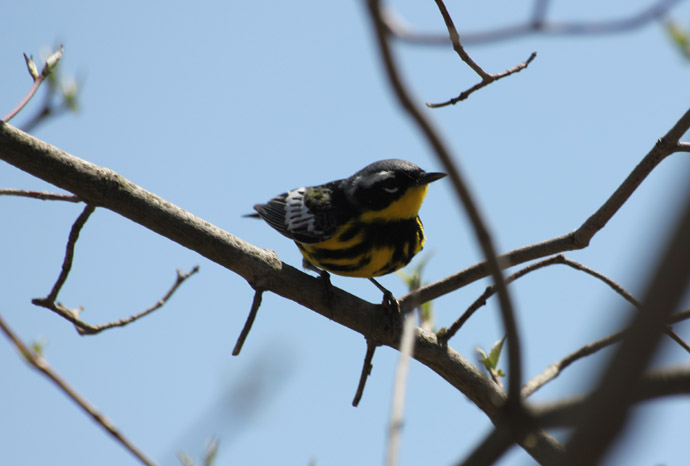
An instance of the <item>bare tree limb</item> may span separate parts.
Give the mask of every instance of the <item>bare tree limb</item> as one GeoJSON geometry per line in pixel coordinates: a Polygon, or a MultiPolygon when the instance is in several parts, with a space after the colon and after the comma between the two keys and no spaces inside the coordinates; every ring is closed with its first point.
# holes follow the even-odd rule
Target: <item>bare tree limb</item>
{"type": "Polygon", "coordinates": [[[167,293],[152,306],[138,313],[122,319],[98,325],[92,325],[79,318],[82,309],[69,309],[61,304],[47,298],[36,298],[31,300],[32,304],[49,309],[72,323],[80,335],[93,335],[112,328],[125,326],[148,315],[164,306],[183,282],[200,270],[198,265],[184,275],[179,269],[177,272],[177,278],[167,293]]]}
{"type": "MultiPolygon", "coordinates": [[[[626,392],[631,392],[631,399],[635,402],[640,402],[648,400],[654,400],[662,397],[684,395],[690,395],[690,367],[680,367],[678,368],[669,368],[648,372],[642,376],[635,387],[627,387],[626,392]]],[[[575,397],[571,399],[537,405],[529,408],[536,421],[543,426],[572,426],[581,421],[585,409],[591,401],[593,394],[575,397]]]]}
{"type": "Polygon", "coordinates": [[[467,98],[474,92],[500,79],[525,69],[536,57],[536,52],[533,52],[526,61],[500,73],[494,74],[489,74],[478,65],[469,55],[465,50],[460,40],[460,36],[446,7],[442,0],[435,0],[446,25],[453,48],[459,56],[482,80],[470,88],[464,91],[457,97],[441,103],[427,103],[426,105],[431,108],[437,108],[455,104],[467,98]]]}
{"type": "MultiPolygon", "coordinates": [[[[597,464],[625,423],[630,405],[634,401],[629,390],[637,385],[657,346],[665,326],[687,289],[687,285],[690,280],[690,249],[687,244],[690,233],[690,188],[682,198],[686,200],[664,252],[650,277],[640,312],[636,313],[617,352],[603,373],[591,398],[583,411],[582,417],[568,443],[567,465],[584,465],[597,464]]],[[[671,140],[675,144],[685,131],[675,134],[676,138],[671,140]]]]}
{"type": "Polygon", "coordinates": [[[31,351],[9,327],[0,314],[0,328],[19,351],[24,359],[34,368],[47,377],[64,393],[70,398],[100,426],[119,443],[130,452],[143,464],[149,466],[156,466],[156,463],[124,436],[108,417],[100,412],[86,399],[54,370],[50,366],[46,360],[41,356],[31,351]]]}
{"type": "MultiPolygon", "coordinates": [[[[367,0],[369,14],[388,80],[400,104],[419,128],[446,170],[455,190],[456,194],[469,218],[485,258],[488,269],[497,288],[502,320],[507,334],[509,370],[508,387],[508,400],[505,408],[517,417],[521,416],[521,399],[519,393],[522,375],[520,345],[513,307],[508,293],[493,243],[485,222],[464,180],[459,167],[436,129],[411,98],[407,89],[402,80],[389,43],[389,35],[382,21],[380,0],[367,0]]],[[[406,310],[412,309],[422,302],[420,300],[406,310]]]]}
{"type": "MultiPolygon", "coordinates": [[[[676,5],[683,0],[658,0],[640,11],[629,16],[611,20],[584,22],[551,22],[546,19],[546,7],[549,0],[536,0],[532,16],[522,23],[483,32],[462,34],[465,45],[477,45],[491,43],[529,35],[568,36],[584,36],[623,33],[643,27],[655,20],[663,17],[676,5]]],[[[413,44],[438,46],[447,43],[447,36],[440,33],[433,33],[429,34],[412,32],[390,13],[383,16],[383,20],[387,28],[394,37],[413,44]]]]}
{"type": "MultiPolygon", "coordinates": [[[[26,172],[75,194],[88,203],[106,208],[198,253],[245,278],[254,288],[260,287],[299,304],[363,335],[377,344],[398,348],[402,329],[401,316],[383,311],[381,306],[369,303],[333,286],[330,300],[323,295],[323,281],[279,261],[274,252],[260,249],[232,235],[136,185],[113,171],[72,156],[9,125],[0,123],[0,158],[26,172]]],[[[498,422],[506,395],[501,391],[471,363],[447,345],[440,345],[433,333],[416,328],[414,358],[434,371],[465,395],[493,421],[498,422]]],[[[538,461],[544,462],[559,453],[559,444],[548,435],[538,435],[535,443],[522,445],[538,461]]]]}
{"type": "MultiPolygon", "coordinates": [[[[558,237],[511,251],[498,257],[500,265],[505,268],[566,251],[582,249],[588,246],[591,240],[618,211],[655,167],[668,156],[677,151],[679,140],[690,127],[690,108],[653,147],[616,190],[595,213],[591,216],[576,230],[558,237]]],[[[485,260],[436,282],[423,286],[398,299],[403,312],[423,303],[437,298],[491,274],[488,264],[485,260]]]]}
{"type": "Polygon", "coordinates": [[[199,271],[199,266],[195,266],[190,272],[184,274],[178,269],[175,283],[163,297],[152,306],[138,313],[122,319],[98,325],[92,325],[79,318],[81,308],[76,310],[69,309],[59,303],[52,301],[48,298],[36,298],[32,300],[32,304],[49,309],[74,324],[75,327],[80,335],[94,335],[106,330],[117,327],[122,327],[150,314],[163,306],[184,281],[199,271]]]}

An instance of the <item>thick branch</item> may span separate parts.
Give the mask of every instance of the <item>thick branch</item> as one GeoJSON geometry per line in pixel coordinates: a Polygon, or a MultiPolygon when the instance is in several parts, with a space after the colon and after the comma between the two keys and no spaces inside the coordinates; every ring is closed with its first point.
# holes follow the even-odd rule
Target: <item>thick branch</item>
{"type": "MultiPolygon", "coordinates": [[[[261,288],[298,303],[363,335],[374,343],[397,348],[401,337],[402,323],[400,315],[384,312],[382,306],[369,303],[339,289],[332,287],[332,300],[326,300],[321,279],[304,273],[280,261],[274,253],[256,247],[232,235],[136,185],[113,171],[72,156],[9,125],[0,123],[0,158],[22,170],[75,194],[87,203],[111,210],[179,244],[240,275],[256,288],[261,288]]],[[[438,344],[435,334],[416,328],[414,358],[433,370],[464,394],[493,420],[498,419],[505,396],[491,381],[452,348],[438,344]]],[[[540,438],[536,445],[529,446],[534,456],[546,455],[556,447],[551,440],[540,438]]]]}
{"type": "MultiPolygon", "coordinates": [[[[642,376],[635,387],[627,387],[625,392],[630,392],[630,397],[633,402],[638,402],[670,396],[690,396],[690,367],[680,367],[663,369],[650,372],[642,376]]],[[[530,406],[530,412],[534,415],[541,425],[550,426],[572,426],[580,421],[584,412],[583,410],[591,400],[593,394],[577,397],[568,400],[534,406],[530,406]]]]}

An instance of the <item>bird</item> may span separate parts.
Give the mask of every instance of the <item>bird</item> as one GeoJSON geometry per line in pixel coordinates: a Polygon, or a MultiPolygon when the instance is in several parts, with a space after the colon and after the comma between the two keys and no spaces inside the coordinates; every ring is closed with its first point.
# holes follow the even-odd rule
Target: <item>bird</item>
{"type": "Polygon", "coordinates": [[[371,163],[350,177],[315,186],[296,188],[275,196],[266,203],[252,206],[256,212],[248,216],[262,219],[280,233],[295,242],[303,257],[303,265],[307,268],[319,272],[330,286],[329,273],[350,277],[369,278],[384,294],[384,303],[399,310],[399,305],[391,293],[377,282],[374,278],[396,271],[408,264],[414,256],[422,250],[425,242],[425,234],[418,212],[426,195],[429,184],[446,176],[440,172],[426,172],[412,162],[398,159],[388,159],[371,163]]]}

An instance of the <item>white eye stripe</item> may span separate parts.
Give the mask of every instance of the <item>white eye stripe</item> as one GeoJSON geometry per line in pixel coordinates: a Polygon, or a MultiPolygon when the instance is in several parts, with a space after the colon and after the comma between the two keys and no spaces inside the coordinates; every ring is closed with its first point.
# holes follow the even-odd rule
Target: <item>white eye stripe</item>
{"type": "MultiPolygon", "coordinates": [[[[389,179],[395,178],[395,174],[390,171],[385,170],[367,176],[359,181],[360,186],[366,189],[370,188],[377,184],[381,183],[389,179]]],[[[389,191],[390,188],[383,188],[390,192],[395,192],[393,191],[389,191]]],[[[394,189],[397,191],[397,188],[394,189]]]]}

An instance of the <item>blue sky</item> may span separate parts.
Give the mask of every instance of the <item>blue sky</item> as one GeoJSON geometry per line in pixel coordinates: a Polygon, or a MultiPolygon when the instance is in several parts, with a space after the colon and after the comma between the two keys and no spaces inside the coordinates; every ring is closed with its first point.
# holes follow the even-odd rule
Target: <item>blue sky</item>
{"type": "MultiPolygon", "coordinates": [[[[3,74],[0,113],[8,112],[31,86],[21,52],[37,55],[60,42],[66,46],[61,72],[78,77],[82,87],[79,113],[51,120],[33,134],[77,156],[115,170],[132,181],[257,246],[275,250],[283,261],[296,266],[302,262],[295,245],[261,222],[241,218],[254,205],[290,188],[344,178],[374,160],[395,157],[410,160],[432,172],[440,168],[415,126],[401,112],[384,79],[362,2],[87,2],[9,1],[0,14],[0,64],[3,74]]],[[[74,269],[59,298],[67,307],[85,306],[82,318],[95,324],[124,317],[154,304],[173,283],[176,269],[201,268],[163,309],[131,326],[80,338],[68,323],[29,302],[47,294],[58,274],[69,229],[83,207],[0,196],[4,224],[0,231],[0,313],[26,341],[46,339],[46,359],[135,442],[163,465],[175,465],[177,450],[198,458],[208,437],[220,438],[219,464],[382,464],[397,352],[379,348],[360,407],[351,407],[365,349],[363,337],[268,292],[240,358],[230,355],[251,303],[252,290],[242,279],[193,253],[101,208],[88,221],[77,246],[74,269]]],[[[690,63],[674,50],[658,22],[629,33],[589,37],[528,36],[467,49],[488,72],[498,72],[525,60],[533,50],[540,54],[527,70],[487,87],[455,107],[429,111],[465,171],[501,252],[575,230],[598,207],[690,104],[690,63]]],[[[71,464],[136,465],[134,459],[40,375],[30,370],[7,342],[0,344],[0,445],[7,465],[71,464]]],[[[567,268],[550,268],[524,278],[511,287],[524,344],[525,375],[530,378],[571,351],[618,328],[631,310],[603,284],[567,268]]],[[[688,154],[678,154],[663,162],[587,249],[567,256],[607,274],[638,296],[690,168],[688,154]]],[[[492,428],[485,415],[433,372],[414,362],[411,368],[400,465],[454,464],[492,428]]],[[[672,399],[647,403],[634,411],[647,421],[627,431],[606,464],[680,464],[686,457],[688,402],[672,399]]],[[[439,279],[481,260],[480,251],[447,181],[433,183],[421,212],[427,234],[427,281],[439,279]]],[[[434,48],[397,44],[396,53],[419,102],[445,100],[478,80],[447,46],[434,48]]],[[[501,2],[449,5],[461,34],[513,23],[530,13],[531,2],[501,2]]],[[[473,362],[475,345],[487,348],[503,334],[495,303],[491,301],[450,343],[473,362]]],[[[554,2],[550,17],[556,20],[610,19],[638,11],[651,2],[554,2]]],[[[610,352],[576,365],[533,397],[537,402],[582,392],[610,352]]],[[[437,326],[449,325],[488,285],[484,280],[435,301],[437,326]]],[[[443,31],[443,23],[432,1],[392,4],[407,22],[422,31],[443,31]]],[[[56,189],[0,162],[0,188],[56,189]]],[[[376,302],[380,294],[365,280],[333,277],[334,285],[376,302]]],[[[665,341],[656,365],[687,364],[688,354],[665,341]]],[[[526,453],[513,448],[499,465],[531,464],[526,453]]],[[[684,1],[671,13],[683,24],[690,25],[690,6],[684,1]]],[[[401,279],[390,275],[381,282],[398,295],[405,293],[401,279]]],[[[38,107],[40,96],[13,121],[20,126],[38,107]]],[[[690,340],[688,323],[677,325],[677,332],[690,340]]]]}

